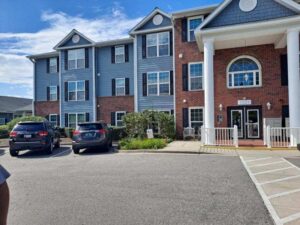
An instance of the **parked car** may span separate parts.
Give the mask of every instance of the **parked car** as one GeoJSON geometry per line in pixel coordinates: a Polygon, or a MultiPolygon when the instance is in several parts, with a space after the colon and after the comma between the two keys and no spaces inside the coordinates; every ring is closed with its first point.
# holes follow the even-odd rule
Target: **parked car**
{"type": "Polygon", "coordinates": [[[53,127],[48,121],[40,122],[34,122],[30,121],[28,122],[19,122],[13,129],[10,133],[9,146],[10,144],[10,153],[12,157],[18,156],[19,151],[28,150],[40,150],[44,151],[48,154],[52,153],[54,148],[60,148],[60,136],[59,132],[55,129],[53,127]]]}
{"type": "Polygon", "coordinates": [[[81,149],[98,147],[108,151],[112,145],[112,129],[107,126],[107,124],[101,122],[97,122],[93,123],[90,122],[86,123],[82,123],[78,124],[77,129],[73,132],[73,136],[72,147],[74,154],[79,154],[80,150],[81,149]]]}

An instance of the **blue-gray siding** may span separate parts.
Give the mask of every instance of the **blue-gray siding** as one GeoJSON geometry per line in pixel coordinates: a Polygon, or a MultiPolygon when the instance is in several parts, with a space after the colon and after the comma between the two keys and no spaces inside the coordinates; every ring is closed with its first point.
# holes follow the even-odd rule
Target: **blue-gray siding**
{"type": "Polygon", "coordinates": [[[67,41],[60,46],[58,47],[70,47],[74,46],[74,47],[82,45],[88,45],[92,43],[81,36],[80,35],[80,39],[78,43],[73,43],[72,39],[72,35],[67,41]]]}
{"type": "Polygon", "coordinates": [[[47,73],[47,59],[39,59],[36,61],[35,68],[35,91],[36,101],[47,101],[47,86],[58,86],[59,84],[59,74],[57,73],[47,73]]]}
{"type": "Polygon", "coordinates": [[[243,12],[239,7],[239,0],[233,0],[221,13],[208,24],[205,28],[211,28],[239,24],[259,21],[270,20],[283,17],[287,17],[296,15],[297,14],[293,11],[278,3],[273,0],[258,0],[256,8],[250,12],[243,12]]]}
{"type": "Polygon", "coordinates": [[[138,64],[137,68],[138,74],[137,73],[138,79],[138,111],[151,110],[170,110],[174,109],[174,97],[170,95],[171,96],[143,96],[143,73],[151,72],[166,71],[173,71],[173,57],[171,56],[158,57],[154,58],[142,59],[142,37],[140,34],[137,39],[137,45],[138,49],[137,50],[138,64]]]}
{"type": "Polygon", "coordinates": [[[97,68],[96,72],[97,96],[100,97],[108,96],[112,96],[112,79],[119,78],[130,78],[130,95],[134,95],[134,79],[133,56],[133,43],[128,44],[129,54],[129,62],[113,64],[111,60],[111,46],[99,48],[97,50],[97,68]]]}
{"type": "Polygon", "coordinates": [[[163,15],[161,16],[163,16],[163,20],[161,24],[160,25],[156,25],[153,23],[153,19],[152,19],[155,15],[141,27],[138,30],[138,31],[151,29],[160,28],[168,26],[172,26],[172,24],[171,19],[163,15]]]}

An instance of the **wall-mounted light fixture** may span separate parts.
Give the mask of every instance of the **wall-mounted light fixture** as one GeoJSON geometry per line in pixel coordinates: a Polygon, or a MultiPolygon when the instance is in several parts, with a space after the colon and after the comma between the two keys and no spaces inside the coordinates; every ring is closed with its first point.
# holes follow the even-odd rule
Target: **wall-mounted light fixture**
{"type": "Polygon", "coordinates": [[[221,103],[219,106],[219,111],[222,112],[223,110],[223,105],[221,103]]]}
{"type": "Polygon", "coordinates": [[[181,53],[177,56],[181,59],[183,58],[183,53],[181,53]]]}
{"type": "Polygon", "coordinates": [[[269,102],[267,102],[266,105],[268,110],[271,110],[272,104],[269,102]]]}
{"type": "Polygon", "coordinates": [[[186,103],[188,101],[185,99],[184,98],[183,103],[186,103]]]}

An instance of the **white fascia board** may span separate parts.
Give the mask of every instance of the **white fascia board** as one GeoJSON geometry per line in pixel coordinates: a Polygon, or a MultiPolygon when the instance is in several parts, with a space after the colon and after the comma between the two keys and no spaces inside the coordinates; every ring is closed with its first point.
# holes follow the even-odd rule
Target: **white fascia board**
{"type": "Polygon", "coordinates": [[[113,40],[104,41],[100,42],[96,42],[95,45],[97,47],[102,47],[114,45],[125,44],[129,43],[133,43],[134,41],[134,39],[130,37],[130,38],[117,39],[113,40]]]}
{"type": "Polygon", "coordinates": [[[297,3],[291,0],[273,0],[284,6],[298,13],[300,12],[300,5],[297,3]]]}
{"type": "Polygon", "coordinates": [[[217,8],[219,4],[214,4],[216,5],[205,6],[207,7],[195,8],[190,9],[174,12],[172,14],[172,18],[175,19],[186,17],[197,16],[197,15],[201,15],[205,14],[210,13],[217,8]]]}
{"type": "Polygon", "coordinates": [[[133,32],[131,33],[132,35],[143,34],[157,32],[165,31],[170,30],[172,30],[173,26],[168,26],[164,27],[152,29],[150,29],[139,31],[133,32]]]}
{"type": "Polygon", "coordinates": [[[95,45],[93,44],[86,44],[84,45],[78,45],[74,46],[60,47],[55,49],[57,50],[61,50],[72,49],[76,49],[80,48],[91,47],[95,45]]]}

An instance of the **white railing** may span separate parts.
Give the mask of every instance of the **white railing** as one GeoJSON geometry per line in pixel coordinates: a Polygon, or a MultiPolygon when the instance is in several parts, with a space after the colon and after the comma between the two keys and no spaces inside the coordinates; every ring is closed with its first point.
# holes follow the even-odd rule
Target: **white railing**
{"type": "Polygon", "coordinates": [[[298,143],[299,145],[300,143],[300,128],[290,128],[286,127],[284,128],[280,127],[272,128],[269,125],[266,129],[266,143],[269,149],[270,148],[274,147],[275,148],[285,148],[296,147],[298,143]]]}
{"type": "Polygon", "coordinates": [[[201,129],[201,142],[203,145],[222,146],[231,146],[238,147],[238,129],[236,125],[232,128],[206,128],[202,126],[201,129]]]}

